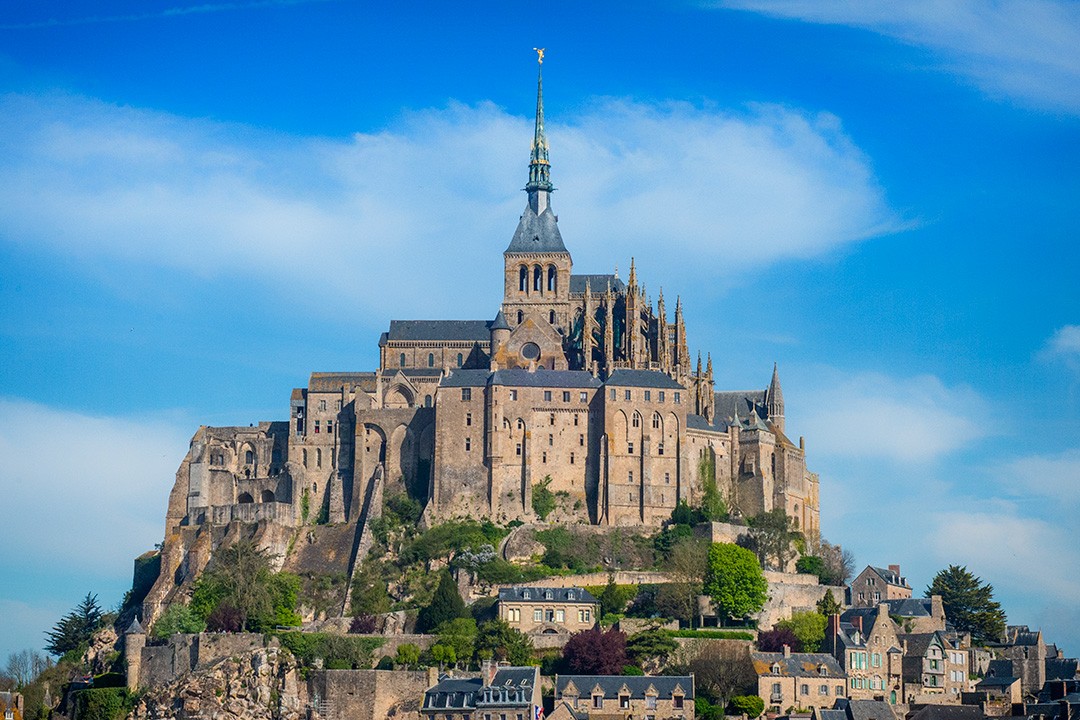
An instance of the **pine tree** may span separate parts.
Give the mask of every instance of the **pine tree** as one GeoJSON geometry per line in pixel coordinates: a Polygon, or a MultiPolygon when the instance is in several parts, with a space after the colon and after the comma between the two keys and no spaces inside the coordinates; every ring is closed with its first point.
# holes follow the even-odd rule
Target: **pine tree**
{"type": "Polygon", "coordinates": [[[959,631],[970,632],[976,642],[996,641],[1000,639],[1005,630],[1006,616],[999,603],[993,599],[993,588],[989,583],[985,584],[963,566],[950,565],[947,569],[940,571],[926,590],[926,597],[940,594],[946,617],[959,631]]]}
{"type": "Polygon", "coordinates": [[[48,640],[46,648],[51,654],[60,656],[77,649],[89,641],[94,631],[98,629],[102,615],[101,609],[97,602],[97,596],[87,592],[86,597],[69,613],[60,620],[52,630],[46,632],[48,640]]]}
{"type": "Polygon", "coordinates": [[[444,572],[429,605],[421,610],[418,617],[417,626],[418,631],[424,633],[431,632],[443,623],[465,616],[465,605],[458,591],[457,586],[449,572],[444,572]]]}

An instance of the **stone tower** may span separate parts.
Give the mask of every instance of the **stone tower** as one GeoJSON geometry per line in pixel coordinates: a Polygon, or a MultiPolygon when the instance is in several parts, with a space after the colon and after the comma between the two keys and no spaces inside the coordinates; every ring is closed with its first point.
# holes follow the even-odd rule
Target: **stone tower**
{"type": "Polygon", "coordinates": [[[536,324],[546,324],[562,336],[566,335],[571,321],[570,286],[572,259],[563,242],[550,202],[554,188],[551,182],[547,140],[544,131],[542,76],[543,53],[538,51],[540,64],[534,134],[530,157],[528,182],[524,188],[528,195],[528,201],[512,239],[504,254],[504,297],[502,308],[506,321],[515,329],[529,320],[536,324]]]}
{"type": "Polygon", "coordinates": [[[784,432],[785,423],[784,414],[784,401],[779,377],[777,364],[775,362],[770,384],[766,392],[765,398],[768,418],[781,432],[784,432]]]}

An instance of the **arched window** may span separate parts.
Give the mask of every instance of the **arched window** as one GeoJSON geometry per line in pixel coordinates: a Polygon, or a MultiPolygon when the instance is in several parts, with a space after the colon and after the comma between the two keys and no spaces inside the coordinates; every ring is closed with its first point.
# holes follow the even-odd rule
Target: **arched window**
{"type": "Polygon", "coordinates": [[[429,394],[425,396],[424,405],[427,409],[428,408],[432,407],[432,396],[429,394]]]}
{"type": "Polygon", "coordinates": [[[238,503],[243,504],[249,504],[254,502],[253,498],[250,494],[245,492],[240,494],[237,499],[238,503]]]}
{"type": "Polygon", "coordinates": [[[400,367],[405,367],[406,363],[406,357],[405,353],[401,353],[399,356],[399,363],[400,367]]]}
{"type": "Polygon", "coordinates": [[[429,353],[428,358],[428,367],[434,367],[435,358],[433,353],[429,353]]]}
{"type": "Polygon", "coordinates": [[[245,464],[250,465],[254,464],[254,454],[252,450],[248,449],[245,453],[245,464]]]}
{"type": "Polygon", "coordinates": [[[557,272],[555,266],[548,266],[547,286],[547,290],[551,292],[555,292],[557,288],[557,272]]]}
{"type": "Polygon", "coordinates": [[[322,466],[322,456],[321,449],[316,449],[316,467],[321,468],[322,466]]]}
{"type": "Polygon", "coordinates": [[[542,291],[543,287],[542,283],[543,281],[543,275],[542,270],[539,266],[535,266],[533,270],[533,290],[538,291],[542,291]]]}
{"type": "Polygon", "coordinates": [[[526,292],[528,289],[528,271],[525,266],[521,266],[519,272],[519,291],[526,292]]]}
{"type": "Polygon", "coordinates": [[[457,357],[457,366],[460,367],[463,365],[463,354],[458,352],[457,357]]]}
{"type": "Polygon", "coordinates": [[[556,314],[554,310],[551,310],[549,314],[549,323],[553,326],[556,322],[556,314]]]}
{"type": "Polygon", "coordinates": [[[523,311],[518,309],[517,314],[517,324],[519,324],[520,325],[523,321],[523,311]]]}
{"type": "Polygon", "coordinates": [[[640,426],[640,419],[641,419],[639,414],[635,412],[632,418],[632,426],[636,428],[640,426]]]}
{"type": "Polygon", "coordinates": [[[275,502],[275,495],[273,491],[269,490],[264,490],[262,493],[262,499],[261,497],[263,503],[270,503],[275,502]]]}
{"type": "Polygon", "coordinates": [[[660,423],[661,419],[659,415],[654,413],[652,420],[652,429],[660,429],[660,423]]]}

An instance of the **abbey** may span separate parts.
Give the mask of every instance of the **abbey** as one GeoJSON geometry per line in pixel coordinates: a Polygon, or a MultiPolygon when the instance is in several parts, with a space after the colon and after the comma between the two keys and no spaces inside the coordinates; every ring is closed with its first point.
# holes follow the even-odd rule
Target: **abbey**
{"type": "Polygon", "coordinates": [[[231,428],[200,428],[180,469],[170,503],[168,536],[184,527],[262,521],[293,528],[322,518],[333,523],[361,521],[376,485],[384,492],[404,491],[426,503],[426,521],[465,516],[534,521],[533,495],[541,486],[558,501],[551,520],[609,525],[660,525],[680,501],[698,504],[707,483],[714,483],[732,509],[744,517],[781,507],[803,531],[819,529],[818,476],[807,471],[802,440],[796,445],[785,435],[784,400],[776,367],[764,391],[715,391],[712,362],[692,359],[680,300],[670,318],[662,292],[654,306],[644,292],[632,260],[626,281],[615,274],[577,274],[551,205],[552,186],[540,79],[526,193],[528,201],[503,256],[503,296],[491,319],[448,321],[393,320],[379,340],[379,368],[373,372],[313,373],[307,387],[291,391],[289,421],[231,428]]]}

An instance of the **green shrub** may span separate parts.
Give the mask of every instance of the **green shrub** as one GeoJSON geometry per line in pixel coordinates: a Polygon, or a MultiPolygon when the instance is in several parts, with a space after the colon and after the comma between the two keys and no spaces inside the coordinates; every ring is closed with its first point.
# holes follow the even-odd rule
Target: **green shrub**
{"type": "Polygon", "coordinates": [[[374,651],[385,643],[383,638],[344,636],[321,633],[283,632],[275,633],[282,645],[292,653],[303,667],[313,667],[316,658],[323,658],[325,668],[333,665],[335,669],[365,669],[370,667],[374,651]]]}
{"type": "Polygon", "coordinates": [[[119,688],[126,687],[126,677],[124,673],[112,672],[107,672],[93,677],[93,688],[119,688]]]}
{"type": "Polygon", "coordinates": [[[746,640],[751,641],[755,639],[754,634],[748,632],[740,631],[706,630],[695,630],[683,629],[675,631],[667,631],[672,637],[689,638],[712,639],[746,640]]]}
{"type": "Polygon", "coordinates": [[[552,481],[551,475],[549,475],[532,487],[532,508],[542,522],[555,510],[557,503],[554,495],[548,488],[552,481]]]}
{"type": "Polygon", "coordinates": [[[91,688],[77,691],[74,695],[76,710],[76,716],[82,720],[118,720],[124,717],[133,707],[133,699],[126,687],[108,687],[104,688],[91,688]]]}
{"type": "Polygon", "coordinates": [[[645,674],[641,668],[634,665],[624,665],[622,668],[622,676],[644,676],[645,674]]]}
{"type": "Polygon", "coordinates": [[[177,633],[197,633],[205,630],[206,624],[189,606],[175,601],[171,606],[170,604],[154,624],[151,633],[151,637],[159,640],[166,639],[177,633]]]}
{"type": "Polygon", "coordinates": [[[764,710],[765,704],[761,697],[754,695],[734,696],[730,702],[730,707],[734,710],[734,714],[744,714],[751,718],[755,718],[761,715],[764,710]]]}

